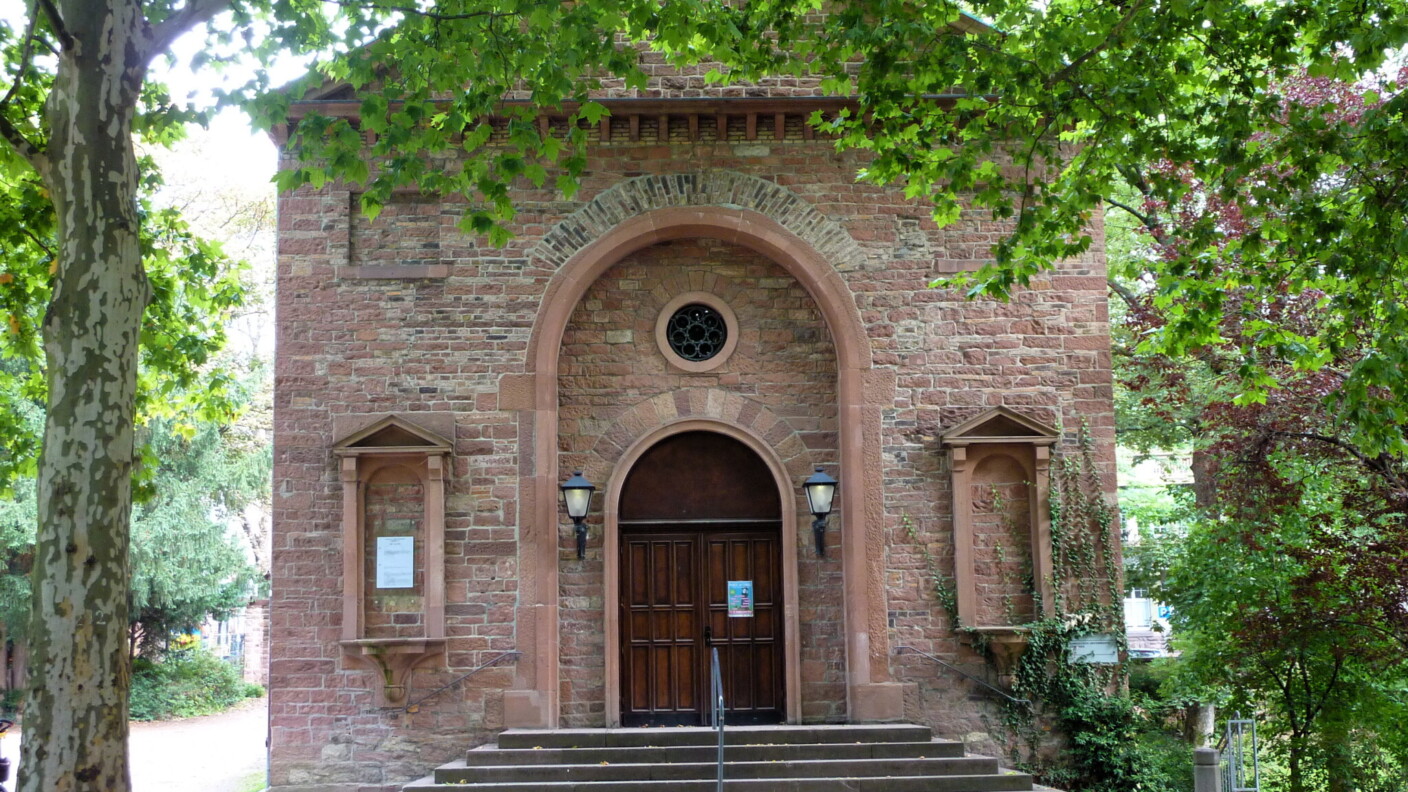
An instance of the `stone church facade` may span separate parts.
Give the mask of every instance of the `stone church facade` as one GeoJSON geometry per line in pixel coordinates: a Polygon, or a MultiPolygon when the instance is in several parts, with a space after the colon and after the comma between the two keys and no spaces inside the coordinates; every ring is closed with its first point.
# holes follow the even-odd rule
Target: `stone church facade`
{"type": "MultiPolygon", "coordinates": [[[[696,723],[703,709],[708,647],[722,646],[731,703],[743,721],[814,723],[912,721],[983,747],[989,708],[969,682],[919,653],[996,677],[956,626],[985,630],[999,646],[1035,615],[1052,580],[1046,506],[1050,453],[1087,424],[1112,492],[1113,422],[1103,242],[1041,277],[1003,304],[927,287],[933,278],[982,266],[1005,227],[975,211],[939,230],[923,205],[854,179],[864,158],[810,132],[803,119],[841,106],[796,87],[758,97],[685,78],[641,98],[603,98],[613,115],[595,133],[581,192],[569,201],[547,191],[520,190],[514,240],[500,250],[456,231],[461,202],[399,194],[374,222],[360,215],[356,190],[306,187],[280,198],[270,727],[273,788],[323,792],[393,789],[507,727],[581,728],[696,723]],[[595,485],[582,558],[558,486],[577,471],[595,485]],[[801,484],[818,468],[840,482],[819,542],[801,484]],[[723,587],[736,579],[752,582],[752,618],[729,618],[723,587]],[[951,581],[952,601],[937,593],[934,578],[951,581]]],[[[320,112],[353,112],[356,104],[325,99],[320,112]]]]}

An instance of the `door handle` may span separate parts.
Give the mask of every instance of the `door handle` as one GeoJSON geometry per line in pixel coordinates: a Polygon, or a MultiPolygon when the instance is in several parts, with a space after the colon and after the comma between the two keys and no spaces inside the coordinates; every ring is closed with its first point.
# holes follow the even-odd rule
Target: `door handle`
{"type": "Polygon", "coordinates": [[[707,624],[704,628],[704,640],[706,646],[712,646],[713,639],[712,626],[707,624]]]}

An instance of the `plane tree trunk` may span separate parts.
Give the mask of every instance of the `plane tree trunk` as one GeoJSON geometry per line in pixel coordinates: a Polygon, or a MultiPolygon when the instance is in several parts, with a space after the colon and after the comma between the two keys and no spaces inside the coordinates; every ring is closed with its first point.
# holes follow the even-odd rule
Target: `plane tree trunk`
{"type": "Polygon", "coordinates": [[[48,401],[37,483],[38,529],[33,574],[25,731],[18,783],[19,792],[127,792],[130,788],[127,754],[129,681],[129,543],[138,357],[143,315],[152,294],[142,264],[137,192],[139,175],[132,137],[138,101],[152,55],[166,50],[176,37],[228,7],[228,0],[193,0],[167,5],[147,3],[159,19],[147,20],[143,0],[41,0],[29,6],[38,15],[27,35],[41,31],[45,47],[57,48],[57,69],[40,117],[41,137],[33,140],[26,133],[34,114],[7,104],[19,83],[0,102],[0,140],[28,162],[45,182],[55,214],[55,265],[50,302],[42,322],[48,401]]]}
{"type": "Polygon", "coordinates": [[[57,270],[43,328],[48,394],[46,426],[38,476],[39,531],[35,559],[28,690],[20,792],[124,792],[130,788],[127,753],[130,664],[127,648],[129,624],[129,543],[138,349],[142,316],[150,295],[138,239],[137,170],[132,133],[136,101],[145,73],[141,3],[131,0],[101,4],[71,0],[60,5],[68,39],[43,116],[49,135],[45,176],[56,213],[57,270]]]}

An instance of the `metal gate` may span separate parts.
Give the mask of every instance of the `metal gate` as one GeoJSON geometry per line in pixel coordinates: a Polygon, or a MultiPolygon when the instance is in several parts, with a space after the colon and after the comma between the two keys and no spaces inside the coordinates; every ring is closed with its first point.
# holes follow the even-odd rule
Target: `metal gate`
{"type": "Polygon", "coordinates": [[[1251,719],[1243,719],[1238,712],[1235,718],[1228,720],[1220,749],[1222,764],[1222,792],[1259,792],[1259,769],[1257,755],[1257,743],[1256,722],[1251,719]]]}

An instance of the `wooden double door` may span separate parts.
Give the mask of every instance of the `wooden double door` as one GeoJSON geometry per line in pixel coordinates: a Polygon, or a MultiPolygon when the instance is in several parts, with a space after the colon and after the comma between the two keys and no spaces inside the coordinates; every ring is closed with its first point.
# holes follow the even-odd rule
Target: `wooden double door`
{"type": "Polygon", "coordinates": [[[620,544],[621,710],[622,726],[705,725],[710,714],[710,649],[719,650],[728,724],[778,723],[784,719],[783,630],[780,529],[777,521],[688,522],[623,525],[620,544]],[[728,581],[752,581],[752,617],[730,617],[727,595],[728,581]]]}

